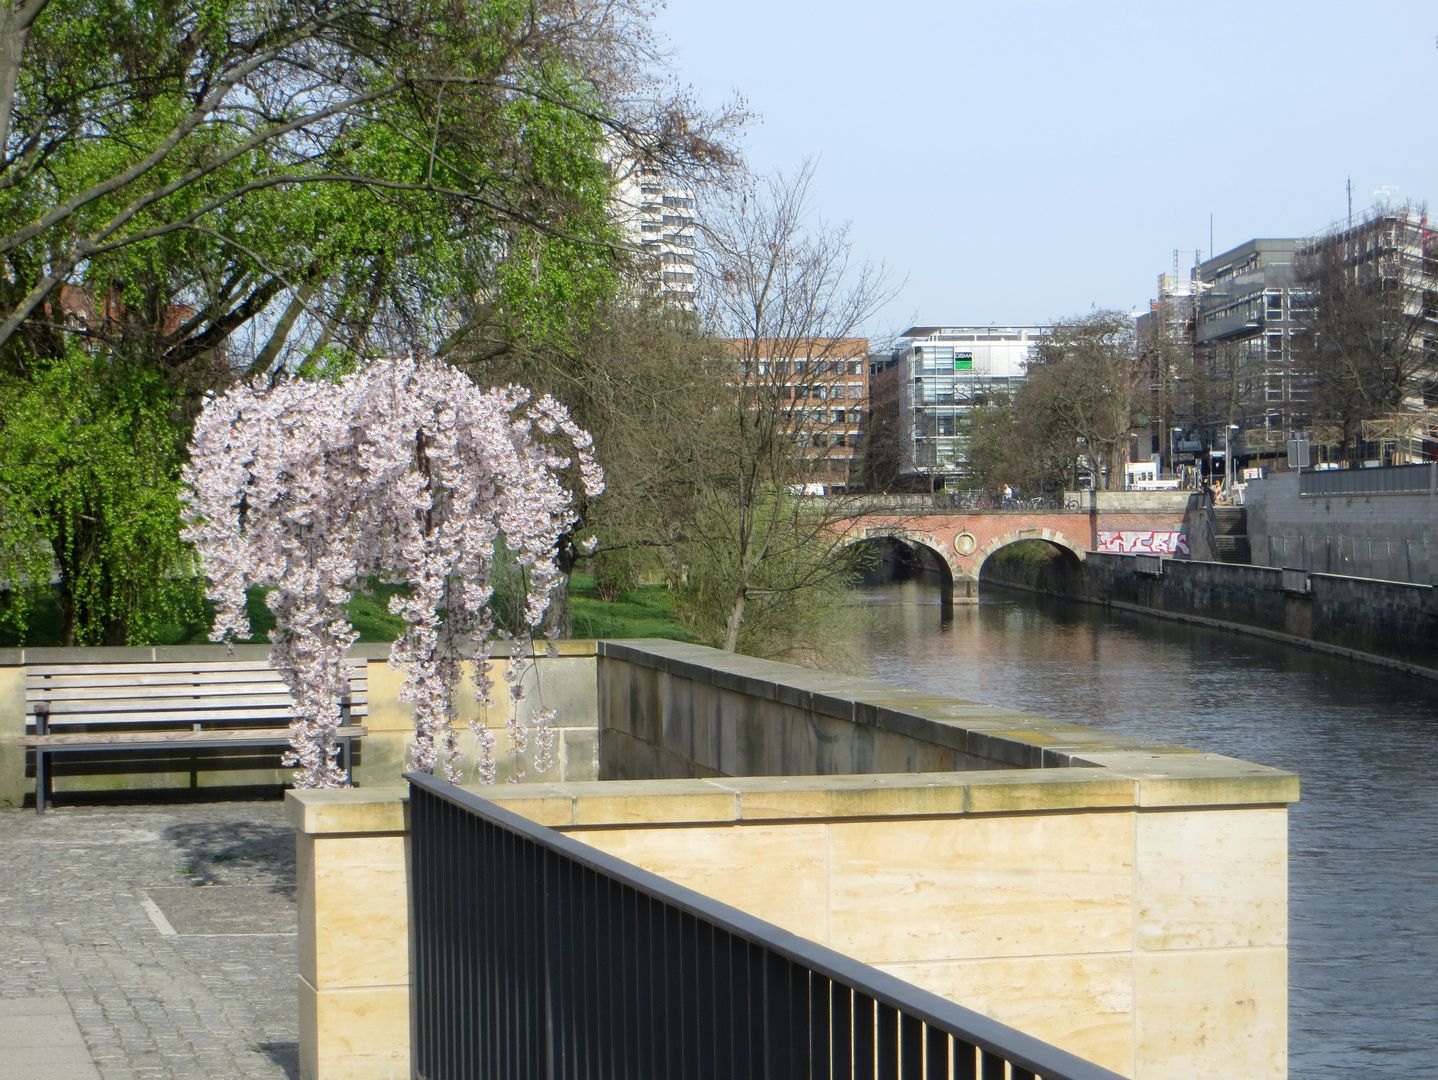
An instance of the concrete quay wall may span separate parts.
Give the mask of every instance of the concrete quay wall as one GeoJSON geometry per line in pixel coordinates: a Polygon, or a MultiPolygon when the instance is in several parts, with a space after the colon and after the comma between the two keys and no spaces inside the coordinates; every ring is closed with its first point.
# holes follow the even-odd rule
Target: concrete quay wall
{"type": "Polygon", "coordinates": [[[1272,637],[1295,645],[1317,648],[1363,661],[1381,663],[1427,677],[1438,677],[1438,592],[1431,585],[1314,573],[1288,573],[1273,567],[1093,553],[1078,570],[1055,558],[1036,567],[1010,563],[993,566],[989,580],[1092,602],[1272,637]]]}

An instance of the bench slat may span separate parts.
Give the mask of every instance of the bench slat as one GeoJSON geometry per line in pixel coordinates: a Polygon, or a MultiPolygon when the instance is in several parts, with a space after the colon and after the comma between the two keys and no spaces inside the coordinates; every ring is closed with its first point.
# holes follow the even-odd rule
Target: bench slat
{"type": "MultiPolygon", "coordinates": [[[[49,722],[51,728],[80,725],[118,727],[139,727],[147,724],[236,722],[276,720],[287,723],[295,717],[293,711],[288,706],[240,710],[204,709],[97,714],[79,712],[51,715],[49,722]]],[[[367,716],[367,707],[360,705],[351,709],[351,717],[367,716]]],[[[27,728],[34,728],[34,716],[26,717],[27,728]]]]}
{"type": "MultiPolygon", "coordinates": [[[[178,686],[94,687],[43,689],[29,689],[26,693],[27,702],[93,701],[155,699],[210,698],[221,699],[255,695],[288,697],[290,690],[282,683],[277,681],[266,683],[235,683],[222,686],[190,685],[178,686]]],[[[351,681],[349,693],[353,696],[367,692],[365,683],[357,686],[351,681]]]]}
{"type": "Polygon", "coordinates": [[[261,682],[237,683],[214,686],[201,685],[157,686],[60,687],[51,689],[27,689],[27,701],[63,701],[189,698],[223,698],[248,695],[287,696],[290,692],[282,682],[261,682]]]}
{"type": "MultiPolygon", "coordinates": [[[[190,672],[194,673],[244,671],[274,671],[267,660],[229,660],[208,662],[138,662],[115,664],[76,663],[70,664],[38,664],[26,665],[27,674],[54,676],[93,674],[97,675],[190,672]]],[[[354,668],[363,668],[369,662],[362,658],[346,658],[344,663],[354,668]]]]}
{"type": "MultiPolygon", "coordinates": [[[[33,747],[77,749],[82,748],[133,747],[137,744],[152,744],[158,747],[186,744],[202,745],[224,742],[235,744],[288,744],[289,734],[287,729],[246,729],[193,732],[180,731],[172,734],[156,733],[112,733],[33,736],[22,736],[18,741],[21,746],[33,747]]],[[[352,725],[340,728],[337,735],[341,737],[361,737],[367,734],[365,727],[352,725]]]]}
{"type": "MultiPolygon", "coordinates": [[[[172,701],[175,708],[205,709],[209,708],[234,710],[250,707],[289,707],[290,701],[289,693],[232,695],[212,698],[187,695],[183,697],[141,696],[130,698],[105,698],[51,701],[50,714],[56,716],[83,712],[96,713],[156,711],[156,703],[163,709],[172,701]]],[[[367,704],[367,694],[351,694],[351,705],[367,704]]],[[[37,702],[27,701],[26,715],[34,715],[37,702]]]]}
{"type": "MultiPolygon", "coordinates": [[[[29,690],[54,690],[96,687],[138,687],[200,685],[207,686],[223,686],[249,684],[284,684],[278,672],[269,671],[199,673],[181,672],[154,674],[139,674],[36,676],[27,676],[26,685],[29,690]]],[[[366,682],[365,672],[350,672],[350,682],[366,682]]]]}

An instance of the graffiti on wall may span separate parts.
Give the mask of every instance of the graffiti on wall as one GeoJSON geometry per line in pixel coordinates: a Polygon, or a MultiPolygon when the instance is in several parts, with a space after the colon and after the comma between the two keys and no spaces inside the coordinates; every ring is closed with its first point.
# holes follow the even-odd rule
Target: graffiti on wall
{"type": "Polygon", "coordinates": [[[1107,553],[1167,555],[1190,555],[1187,535],[1181,530],[1099,530],[1097,551],[1107,553]]]}

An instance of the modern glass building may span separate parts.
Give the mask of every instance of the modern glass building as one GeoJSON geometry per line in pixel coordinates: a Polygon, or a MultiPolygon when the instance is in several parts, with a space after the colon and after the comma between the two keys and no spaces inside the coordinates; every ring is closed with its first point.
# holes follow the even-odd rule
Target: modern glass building
{"type": "Polygon", "coordinates": [[[967,461],[966,417],[975,408],[1010,396],[1024,380],[1034,344],[1049,330],[1045,325],[1019,326],[914,326],[905,331],[893,355],[898,374],[894,382],[899,399],[900,472],[910,474],[927,474],[949,486],[962,485],[967,461]]]}

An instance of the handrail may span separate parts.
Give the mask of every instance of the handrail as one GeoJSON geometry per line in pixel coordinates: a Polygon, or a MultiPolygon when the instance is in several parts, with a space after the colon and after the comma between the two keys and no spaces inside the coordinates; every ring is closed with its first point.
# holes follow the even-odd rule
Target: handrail
{"type": "Polygon", "coordinates": [[[1299,495],[1305,497],[1387,494],[1431,494],[1438,490],[1438,462],[1423,463],[1356,469],[1302,470],[1299,479],[1299,495]]]}
{"type": "Polygon", "coordinates": [[[832,1076],[999,1080],[1009,1063],[1012,1080],[1120,1080],[1119,1074],[543,826],[427,774],[405,773],[411,787],[415,980],[415,1064],[425,1080],[473,1076],[496,1080],[560,1080],[589,1075],[670,1078],[722,1075],[718,1057],[702,1048],[724,1042],[735,1061],[721,1069],[725,1077],[809,1076],[811,1063],[832,1076]],[[616,1045],[615,1031],[629,1031],[641,1045],[616,1045]],[[477,1030],[442,1030],[446,1019],[477,1030]],[[527,919],[528,943],[513,921],[527,919]],[[632,1012],[648,1007],[642,1022],[632,1012]]]}

